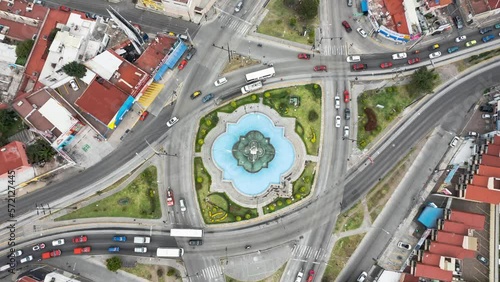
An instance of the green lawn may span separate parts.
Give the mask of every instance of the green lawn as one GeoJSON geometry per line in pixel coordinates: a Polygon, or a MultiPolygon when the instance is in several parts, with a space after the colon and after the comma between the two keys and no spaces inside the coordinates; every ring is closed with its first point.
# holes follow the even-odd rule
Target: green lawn
{"type": "Polygon", "coordinates": [[[211,193],[209,189],[211,184],[211,177],[207,172],[200,157],[196,157],[194,160],[194,170],[195,184],[198,202],[201,210],[204,221],[208,224],[225,223],[243,220],[258,217],[257,209],[252,209],[240,206],[230,200],[228,196],[224,193],[211,193]]]}
{"type": "Polygon", "coordinates": [[[410,95],[405,86],[392,86],[380,90],[377,94],[377,90],[372,90],[364,92],[358,97],[358,115],[360,116],[358,126],[357,142],[360,149],[364,149],[367,145],[371,143],[376,136],[380,133],[414,100],[410,95]],[[374,121],[374,129],[370,131],[366,131],[365,128],[369,121],[365,109],[372,109],[376,116],[376,120],[374,121]]]}
{"type": "Polygon", "coordinates": [[[263,21],[258,25],[257,32],[283,39],[309,45],[313,45],[315,36],[314,33],[315,28],[318,26],[319,18],[318,16],[314,19],[308,21],[306,20],[301,20],[294,10],[285,6],[283,0],[271,0],[266,7],[269,11],[263,21]],[[292,18],[296,19],[296,24],[292,26],[290,21],[292,18]],[[308,30],[306,36],[303,36],[304,28],[304,26],[308,30]]]}
{"type": "Polygon", "coordinates": [[[132,182],[124,189],[106,198],[79,209],[73,212],[56,219],[56,221],[83,218],[108,217],[126,217],[135,218],[156,219],[161,218],[161,213],[160,200],[158,195],[157,172],[156,167],[152,166],[145,170],[132,182]]]}
{"type": "Polygon", "coordinates": [[[296,125],[295,130],[302,139],[306,147],[307,154],[312,155],[318,155],[320,144],[321,122],[322,113],[321,100],[321,87],[317,84],[308,84],[270,90],[265,92],[264,95],[263,103],[275,109],[281,116],[288,117],[292,117],[296,119],[296,125]],[[297,108],[290,104],[290,97],[300,97],[300,104],[297,108]],[[314,112],[316,118],[311,119],[311,113],[314,112]]]}
{"type": "Polygon", "coordinates": [[[337,219],[334,233],[347,231],[356,229],[362,226],[364,216],[364,212],[363,205],[359,202],[347,211],[343,213],[339,214],[337,219]]]}
{"type": "Polygon", "coordinates": [[[296,181],[292,183],[293,187],[293,198],[277,198],[271,203],[265,206],[263,210],[265,214],[274,212],[286,207],[308,196],[312,188],[315,174],[316,163],[312,162],[307,162],[303,172],[300,177],[296,181]]]}
{"type": "Polygon", "coordinates": [[[353,253],[362,240],[365,234],[361,234],[342,238],[337,241],[333,249],[328,263],[323,276],[322,281],[334,281],[337,277],[346,264],[350,257],[353,253]]]}

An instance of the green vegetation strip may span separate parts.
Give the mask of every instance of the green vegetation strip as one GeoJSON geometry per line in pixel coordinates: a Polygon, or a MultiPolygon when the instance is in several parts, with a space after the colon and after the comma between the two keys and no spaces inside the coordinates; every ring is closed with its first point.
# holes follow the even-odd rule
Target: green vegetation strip
{"type": "Polygon", "coordinates": [[[362,225],[364,217],[364,211],[363,206],[360,202],[354,206],[347,211],[343,213],[339,214],[336,223],[335,229],[334,233],[352,230],[359,228],[362,225]]]}
{"type": "MultiPolygon", "coordinates": [[[[281,281],[281,278],[284,272],[286,265],[286,263],[281,267],[274,273],[270,276],[264,279],[256,281],[259,282],[277,282],[281,281]]],[[[228,282],[242,282],[242,281],[235,279],[226,275],[225,278],[226,278],[225,281],[228,282]]]]}
{"type": "Polygon", "coordinates": [[[146,169],[132,182],[125,188],[119,192],[101,200],[56,219],[56,221],[67,220],[82,218],[107,217],[125,217],[134,218],[157,219],[161,217],[161,212],[160,201],[158,193],[157,175],[157,171],[156,167],[152,166],[146,169]]]}
{"type": "Polygon", "coordinates": [[[313,44],[315,36],[314,31],[318,24],[318,17],[316,17],[318,1],[304,0],[300,1],[288,0],[271,0],[266,8],[270,10],[269,11],[264,19],[258,26],[257,31],[260,33],[287,40],[305,44],[313,44]],[[304,37],[305,30],[306,32],[304,37]]]}
{"type": "Polygon", "coordinates": [[[308,196],[310,193],[313,186],[313,182],[315,174],[316,163],[308,161],[305,166],[304,170],[299,178],[293,184],[293,198],[284,198],[280,197],[275,200],[271,203],[263,207],[264,214],[271,213],[277,211],[290,205],[308,196]]]}
{"type": "Polygon", "coordinates": [[[365,234],[361,234],[342,238],[337,241],[334,247],[328,263],[324,273],[322,281],[334,281],[342,270],[353,253],[362,240],[365,234]]]}
{"type": "Polygon", "coordinates": [[[318,155],[320,143],[321,123],[322,110],[321,103],[322,91],[320,85],[316,84],[309,84],[307,85],[290,87],[270,90],[265,92],[263,103],[268,106],[276,110],[282,116],[296,118],[296,126],[295,131],[301,138],[306,146],[306,150],[309,155],[318,155]],[[299,98],[297,106],[291,103],[294,98],[299,98]]]}
{"type": "Polygon", "coordinates": [[[197,194],[197,198],[204,221],[208,224],[226,223],[231,222],[254,218],[258,216],[257,209],[253,209],[240,206],[230,200],[228,196],[224,193],[210,193],[211,177],[207,172],[200,157],[196,157],[194,160],[194,168],[195,186],[197,194]]]}

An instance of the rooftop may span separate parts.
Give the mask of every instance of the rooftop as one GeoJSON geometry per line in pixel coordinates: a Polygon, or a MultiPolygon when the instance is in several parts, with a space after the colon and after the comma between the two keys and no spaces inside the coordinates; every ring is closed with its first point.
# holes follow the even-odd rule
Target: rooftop
{"type": "Polygon", "coordinates": [[[41,24],[46,16],[49,9],[40,5],[35,5],[26,1],[14,1],[13,4],[6,1],[0,1],[0,11],[2,11],[2,15],[0,19],[0,25],[4,25],[2,32],[7,36],[20,41],[33,38],[33,36],[37,34],[41,24]]]}
{"type": "Polygon", "coordinates": [[[11,170],[14,170],[20,167],[25,166],[30,166],[26,153],[26,149],[24,144],[18,141],[14,141],[0,148],[0,175],[4,174],[11,170]]]}
{"type": "Polygon", "coordinates": [[[417,263],[414,275],[418,277],[424,277],[438,280],[443,281],[452,281],[453,276],[453,272],[451,271],[443,270],[436,266],[433,266],[417,263]]]}
{"type": "Polygon", "coordinates": [[[167,55],[170,49],[176,41],[176,38],[166,36],[158,34],[156,38],[151,41],[146,49],[143,54],[133,63],[138,67],[147,73],[151,74],[160,66],[167,55]]]}
{"type": "Polygon", "coordinates": [[[468,232],[469,227],[466,225],[461,223],[453,222],[445,220],[443,224],[443,226],[442,230],[452,233],[454,233],[466,235],[468,232]]]}
{"type": "Polygon", "coordinates": [[[477,230],[483,230],[484,228],[486,215],[464,212],[456,210],[451,210],[451,212],[449,215],[448,219],[452,221],[462,223],[467,225],[477,230]]]}
{"type": "Polygon", "coordinates": [[[113,84],[124,92],[134,97],[139,93],[142,88],[147,82],[149,79],[151,77],[142,70],[128,62],[124,60],[120,57],[113,51],[108,51],[116,57],[121,59],[122,63],[119,65],[118,69],[111,78],[110,80],[113,84]]]}
{"type": "Polygon", "coordinates": [[[476,250],[469,250],[465,249],[460,246],[457,246],[443,243],[434,241],[433,240],[430,244],[429,248],[429,252],[443,256],[454,258],[462,259],[467,258],[474,258],[476,253],[476,250]]]}
{"type": "Polygon", "coordinates": [[[460,234],[450,233],[443,231],[437,231],[436,241],[442,243],[444,243],[461,247],[464,243],[464,238],[465,236],[460,234]]]}

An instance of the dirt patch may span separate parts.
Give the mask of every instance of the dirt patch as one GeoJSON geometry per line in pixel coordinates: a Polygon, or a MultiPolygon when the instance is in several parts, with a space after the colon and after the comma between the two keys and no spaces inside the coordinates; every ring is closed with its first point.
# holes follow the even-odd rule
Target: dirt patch
{"type": "Polygon", "coordinates": [[[238,69],[247,67],[262,63],[261,62],[260,60],[251,59],[253,58],[247,56],[243,56],[239,54],[232,54],[231,59],[227,64],[221,73],[224,74],[234,71],[238,69]]]}
{"type": "Polygon", "coordinates": [[[364,127],[365,131],[369,131],[368,132],[375,130],[377,126],[377,117],[373,109],[369,108],[365,108],[364,111],[367,117],[367,122],[364,127]]]}

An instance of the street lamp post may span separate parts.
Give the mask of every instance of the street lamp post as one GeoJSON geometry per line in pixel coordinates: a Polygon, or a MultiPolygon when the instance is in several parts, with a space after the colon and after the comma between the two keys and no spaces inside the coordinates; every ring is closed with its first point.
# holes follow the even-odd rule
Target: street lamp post
{"type": "Polygon", "coordinates": [[[356,139],[352,139],[348,137],[342,137],[342,140],[349,140],[353,142],[357,142],[357,140],[356,139]]]}

